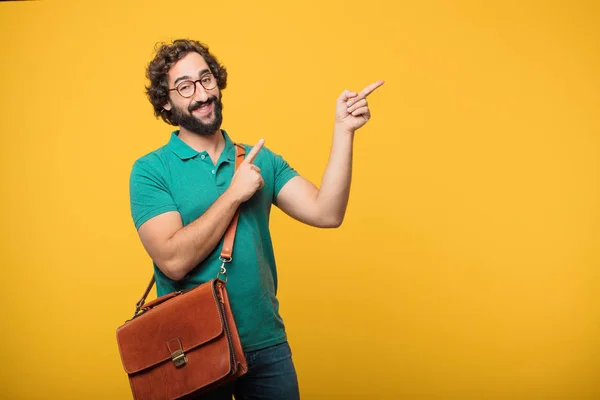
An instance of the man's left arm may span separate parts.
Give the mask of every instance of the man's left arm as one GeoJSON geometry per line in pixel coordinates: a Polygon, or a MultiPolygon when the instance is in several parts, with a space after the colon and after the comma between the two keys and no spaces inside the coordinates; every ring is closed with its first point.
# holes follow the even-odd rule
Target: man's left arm
{"type": "Polygon", "coordinates": [[[300,221],[313,226],[326,228],[339,227],[343,221],[348,202],[352,172],[352,159],[354,135],[357,129],[363,126],[369,120],[371,116],[366,97],[385,82],[379,81],[370,85],[359,93],[344,91],[337,100],[336,107],[336,118],[334,128],[332,145],[329,160],[319,189],[308,180],[300,176],[296,176],[286,183],[277,196],[277,206],[288,215],[300,221]]]}

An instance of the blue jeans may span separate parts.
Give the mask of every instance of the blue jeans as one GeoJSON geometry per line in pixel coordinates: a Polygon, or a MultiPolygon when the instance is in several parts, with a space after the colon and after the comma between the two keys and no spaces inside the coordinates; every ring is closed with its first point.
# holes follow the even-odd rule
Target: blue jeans
{"type": "Polygon", "coordinates": [[[236,400],[299,400],[299,390],[296,372],[293,364],[291,350],[287,341],[280,344],[266,348],[245,353],[248,366],[248,372],[237,380],[197,397],[196,400],[231,400],[233,395],[236,400]]]}

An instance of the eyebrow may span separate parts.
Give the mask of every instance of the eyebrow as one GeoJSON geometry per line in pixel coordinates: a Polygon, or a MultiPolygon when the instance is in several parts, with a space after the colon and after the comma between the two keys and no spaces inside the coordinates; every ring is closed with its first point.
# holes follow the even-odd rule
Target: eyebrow
{"type": "MultiPolygon", "coordinates": [[[[181,76],[177,78],[174,82],[174,86],[176,86],[178,83],[179,82],[183,80],[193,80],[193,78],[189,76],[185,75],[186,76],[181,76]]],[[[210,69],[204,69],[199,72],[198,76],[201,77],[206,74],[211,72],[210,69]]]]}

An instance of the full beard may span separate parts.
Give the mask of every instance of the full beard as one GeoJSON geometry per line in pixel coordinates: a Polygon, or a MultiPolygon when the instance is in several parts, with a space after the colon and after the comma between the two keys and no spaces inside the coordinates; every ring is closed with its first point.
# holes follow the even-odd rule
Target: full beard
{"type": "Polygon", "coordinates": [[[223,107],[221,99],[213,96],[205,102],[192,103],[188,108],[189,114],[186,113],[182,110],[174,107],[171,119],[182,128],[197,134],[204,136],[212,136],[220,129],[222,122],[222,109],[223,107]],[[213,103],[213,111],[212,109],[213,119],[211,123],[203,123],[191,113],[203,105],[213,103]]]}

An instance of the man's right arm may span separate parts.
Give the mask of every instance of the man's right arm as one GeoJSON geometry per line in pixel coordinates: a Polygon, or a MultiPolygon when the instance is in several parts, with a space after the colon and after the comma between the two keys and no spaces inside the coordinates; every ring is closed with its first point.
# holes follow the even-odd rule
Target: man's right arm
{"type": "Polygon", "coordinates": [[[147,252],[162,272],[171,279],[179,280],[206,258],[214,249],[224,234],[240,204],[247,200],[264,185],[259,168],[252,164],[256,155],[265,142],[261,140],[248,154],[245,159],[235,173],[229,188],[210,206],[208,210],[193,222],[184,227],[179,213],[175,211],[166,212],[150,219],[142,224],[137,231],[147,252]]]}

